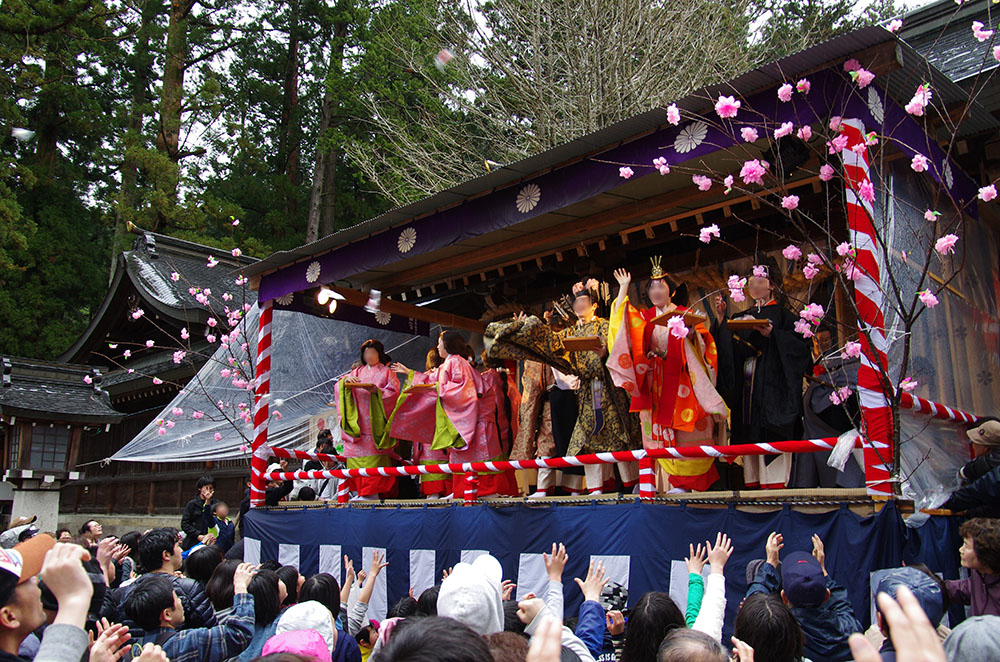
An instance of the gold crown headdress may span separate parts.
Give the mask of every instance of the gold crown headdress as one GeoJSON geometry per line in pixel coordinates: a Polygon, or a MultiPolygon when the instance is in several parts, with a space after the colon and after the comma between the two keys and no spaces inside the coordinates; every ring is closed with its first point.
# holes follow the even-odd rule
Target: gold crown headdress
{"type": "Polygon", "coordinates": [[[665,278],[666,275],[661,268],[662,256],[651,256],[651,267],[650,278],[654,280],[665,278]]]}

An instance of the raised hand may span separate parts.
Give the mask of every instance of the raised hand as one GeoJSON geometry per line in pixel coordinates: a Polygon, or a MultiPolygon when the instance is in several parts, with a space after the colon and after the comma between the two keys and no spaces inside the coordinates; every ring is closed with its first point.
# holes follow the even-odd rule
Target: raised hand
{"type": "Polygon", "coordinates": [[[625,630],[625,620],[624,615],[621,611],[613,610],[606,613],[606,626],[609,633],[613,636],[617,636],[623,634],[625,630]]]}
{"type": "Polygon", "coordinates": [[[343,559],[344,575],[344,582],[341,587],[341,602],[346,603],[348,602],[352,586],[356,578],[353,561],[345,554],[343,559]]]}
{"type": "Polygon", "coordinates": [[[160,646],[151,642],[146,644],[142,649],[141,655],[137,658],[137,662],[170,662],[168,658],[160,646]]]}
{"type": "Polygon", "coordinates": [[[707,549],[704,544],[699,543],[696,549],[693,543],[689,545],[689,556],[685,558],[685,562],[688,572],[695,574],[700,576],[707,561],[707,549]]]}
{"type": "Polygon", "coordinates": [[[715,297],[714,302],[714,307],[716,312],[720,317],[724,317],[727,311],[727,304],[726,300],[724,296],[720,294],[715,297]]]}
{"type": "Polygon", "coordinates": [[[111,558],[119,562],[131,554],[131,548],[126,545],[122,544],[117,544],[111,558]]]}
{"type": "Polygon", "coordinates": [[[353,561],[345,553],[343,560],[344,572],[345,580],[344,584],[349,584],[353,583],[355,576],[355,571],[353,561]]]}
{"type": "Polygon", "coordinates": [[[595,563],[591,561],[586,579],[575,578],[575,581],[582,591],[585,601],[599,601],[602,590],[609,580],[606,576],[605,568],[602,562],[595,563]]]}
{"type": "Polygon", "coordinates": [[[507,601],[511,599],[513,592],[517,585],[513,582],[509,580],[504,580],[501,585],[502,593],[502,600],[507,601]]]}
{"type": "Polygon", "coordinates": [[[91,559],[89,552],[79,545],[67,543],[58,543],[46,553],[41,571],[41,579],[56,598],[58,609],[55,622],[73,624],[83,628],[93,593],[93,585],[81,561],[91,559]]]}
{"type": "Polygon", "coordinates": [[[117,623],[109,623],[105,617],[95,623],[99,635],[93,642],[90,652],[89,662],[115,662],[121,658],[129,648],[125,646],[131,637],[128,626],[117,623]]]}
{"type": "Polygon", "coordinates": [[[782,534],[773,531],[768,537],[765,548],[766,556],[766,562],[776,569],[780,562],[779,557],[779,553],[783,546],[783,538],[782,534]]]}
{"type": "Polygon", "coordinates": [[[754,658],[754,649],[746,643],[733,636],[730,641],[733,643],[733,653],[732,658],[738,662],[753,662],[754,658]]]}
{"type": "Polygon", "coordinates": [[[569,559],[569,557],[564,544],[560,544],[552,543],[551,555],[543,554],[543,558],[548,574],[550,581],[561,581],[564,568],[569,559]]]}
{"type": "Polygon", "coordinates": [[[716,541],[714,546],[710,546],[706,540],[706,546],[710,547],[707,555],[708,561],[711,567],[711,572],[722,574],[726,564],[733,552],[733,548],[730,540],[726,534],[720,532],[717,535],[716,541]]]}
{"type": "Polygon", "coordinates": [[[822,540],[817,534],[813,534],[812,539],[813,547],[812,554],[819,563],[823,571],[824,575],[828,575],[825,564],[825,548],[822,540]]]}
{"type": "Polygon", "coordinates": [[[616,280],[620,287],[626,288],[630,285],[631,281],[631,273],[624,269],[616,269],[614,272],[614,276],[616,280]]]}
{"type": "MultiPolygon", "coordinates": [[[[940,640],[919,603],[907,587],[899,586],[896,601],[883,592],[877,596],[878,606],[888,626],[898,662],[945,662],[946,656],[940,640]]],[[[880,662],[881,658],[878,652],[863,635],[855,633],[850,636],[849,643],[855,662],[880,662]]]]}
{"type": "Polygon", "coordinates": [[[116,537],[110,536],[98,541],[97,559],[100,566],[105,567],[109,564],[114,556],[115,549],[118,542],[116,537]]]}
{"type": "Polygon", "coordinates": [[[374,579],[388,564],[385,553],[375,550],[373,552],[371,565],[369,569],[369,576],[374,579]]]}
{"type": "Polygon", "coordinates": [[[560,662],[562,649],[561,640],[561,628],[558,622],[552,618],[546,618],[540,625],[532,639],[526,658],[526,662],[560,662]]]}
{"type": "Polygon", "coordinates": [[[233,583],[234,589],[234,594],[247,593],[248,586],[252,578],[256,571],[256,566],[249,563],[242,563],[238,565],[234,575],[233,583]]]}
{"type": "Polygon", "coordinates": [[[525,598],[518,602],[518,606],[517,615],[520,621],[526,625],[530,624],[546,605],[543,600],[534,596],[534,594],[528,594],[525,598]]]}

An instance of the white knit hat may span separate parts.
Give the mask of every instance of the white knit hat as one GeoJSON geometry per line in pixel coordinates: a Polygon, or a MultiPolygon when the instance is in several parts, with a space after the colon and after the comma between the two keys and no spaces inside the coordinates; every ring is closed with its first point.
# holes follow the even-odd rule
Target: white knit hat
{"type": "Polygon", "coordinates": [[[334,633],[333,617],[328,609],[318,601],[307,601],[290,606],[284,610],[279,619],[276,627],[275,634],[303,630],[314,630],[320,634],[332,651],[336,641],[334,633]]]}
{"type": "Polygon", "coordinates": [[[464,563],[457,564],[441,586],[437,602],[437,610],[439,616],[452,618],[466,625],[481,635],[487,635],[503,631],[504,625],[502,597],[502,569],[498,560],[489,554],[484,554],[475,559],[472,564],[464,563]]]}

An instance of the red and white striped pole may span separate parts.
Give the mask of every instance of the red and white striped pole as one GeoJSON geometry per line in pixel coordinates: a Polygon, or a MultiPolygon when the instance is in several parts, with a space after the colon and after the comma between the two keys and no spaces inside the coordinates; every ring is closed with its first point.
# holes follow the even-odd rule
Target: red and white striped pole
{"type": "Polygon", "coordinates": [[[639,477],[639,495],[640,499],[654,499],[656,496],[655,473],[654,469],[656,460],[646,456],[638,459],[639,477]]]}
{"type": "Polygon", "coordinates": [[[855,262],[861,274],[854,282],[854,295],[858,313],[859,337],[863,349],[858,375],[858,393],[862,419],[862,432],[866,442],[864,448],[865,476],[869,494],[891,495],[893,491],[892,481],[893,433],[891,410],[881,377],[888,375],[887,344],[885,335],[884,300],[881,284],[881,274],[884,268],[878,234],[873,224],[874,212],[873,205],[858,194],[862,188],[872,186],[867,149],[862,149],[860,154],[850,149],[856,145],[866,145],[862,120],[845,118],[842,123],[842,131],[848,138],[848,147],[843,150],[846,207],[851,244],[856,251],[855,262]],[[872,442],[881,442],[886,449],[877,449],[872,442]]]}
{"type": "Polygon", "coordinates": [[[266,485],[264,475],[267,466],[268,458],[261,450],[267,441],[269,414],[270,372],[271,362],[272,320],[273,308],[271,300],[261,303],[258,324],[257,354],[255,371],[254,428],[254,438],[252,443],[250,500],[252,508],[264,506],[266,485]]]}
{"type": "Polygon", "coordinates": [[[349,482],[345,479],[341,479],[338,484],[338,490],[336,496],[337,503],[348,503],[350,500],[350,489],[349,482]]]}

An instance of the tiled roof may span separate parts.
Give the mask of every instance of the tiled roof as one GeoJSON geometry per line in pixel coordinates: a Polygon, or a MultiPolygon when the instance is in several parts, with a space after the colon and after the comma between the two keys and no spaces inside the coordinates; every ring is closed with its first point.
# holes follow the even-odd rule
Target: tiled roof
{"type": "Polygon", "coordinates": [[[98,388],[100,380],[91,367],[15,358],[4,358],[11,368],[9,377],[0,388],[0,412],[4,417],[19,416],[37,420],[108,423],[117,422],[122,418],[122,414],[111,407],[106,393],[98,388]],[[86,375],[92,376],[93,384],[88,384],[83,380],[86,375]]]}
{"type": "MultiPolygon", "coordinates": [[[[212,290],[211,308],[213,316],[225,316],[221,296],[225,291],[233,294],[236,300],[244,300],[243,289],[235,284],[238,270],[258,260],[242,256],[236,258],[224,249],[213,248],[149,232],[141,232],[130,250],[123,253],[124,264],[130,279],[148,301],[157,303],[160,307],[180,312],[186,311],[198,317],[207,317],[210,308],[198,302],[189,289],[193,287],[212,290]],[[218,262],[214,267],[208,267],[209,256],[218,262]],[[175,273],[179,276],[176,282],[171,275],[175,273]]],[[[246,301],[255,301],[255,294],[247,288],[246,301]]]]}
{"type": "Polygon", "coordinates": [[[999,66],[992,54],[993,40],[980,42],[974,37],[971,28],[972,21],[977,20],[985,24],[987,29],[996,29],[998,22],[996,14],[991,19],[989,5],[991,0],[973,0],[956,7],[954,0],[940,0],[905,15],[899,36],[953,82],[959,83],[973,77],[981,71],[987,72],[999,66]]]}

